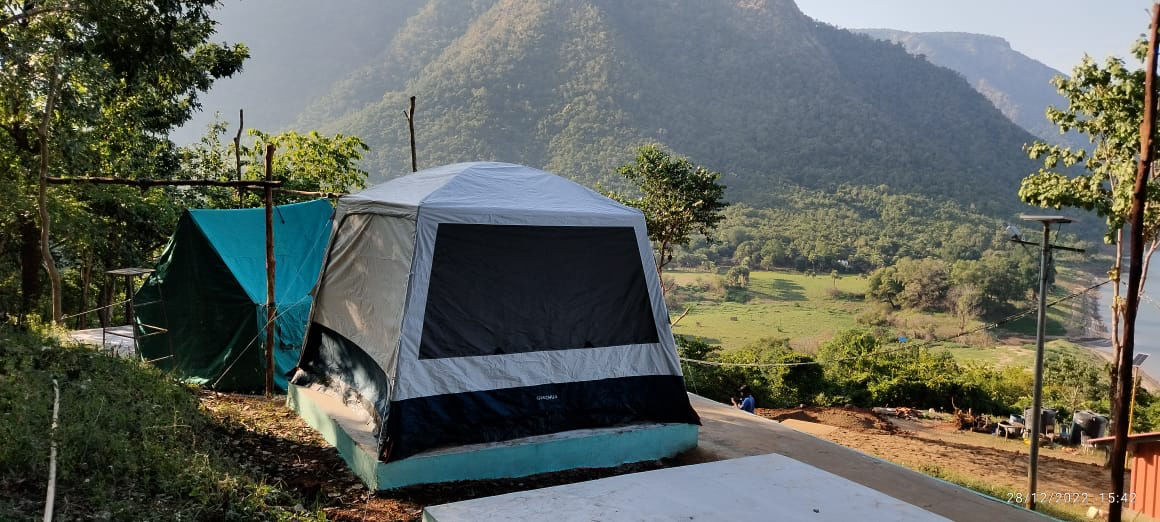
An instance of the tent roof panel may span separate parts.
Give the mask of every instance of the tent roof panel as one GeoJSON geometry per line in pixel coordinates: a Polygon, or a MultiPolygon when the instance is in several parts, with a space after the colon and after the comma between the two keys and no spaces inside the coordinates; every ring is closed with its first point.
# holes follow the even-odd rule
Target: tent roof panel
{"type": "Polygon", "coordinates": [[[339,207],[344,211],[359,211],[374,207],[387,208],[425,208],[469,211],[483,209],[498,212],[563,213],[578,215],[593,214],[637,216],[639,211],[622,205],[598,193],[565,178],[536,169],[515,164],[488,162],[474,162],[449,165],[428,169],[388,181],[342,199],[339,207]]]}
{"type": "Polygon", "coordinates": [[[390,207],[417,208],[424,199],[443,186],[473,163],[459,163],[427,169],[408,175],[402,176],[371,187],[357,193],[345,196],[340,199],[340,208],[351,206],[359,207],[380,205],[390,207]]]}
{"type": "MultiPolygon", "coordinates": [[[[326,199],[307,202],[276,206],[274,214],[276,270],[276,298],[279,304],[289,305],[307,295],[314,285],[325,253],[330,231],[333,209],[326,199]]],[[[189,215],[252,301],[256,303],[266,303],[265,230],[264,208],[245,209],[189,209],[189,215]]]]}

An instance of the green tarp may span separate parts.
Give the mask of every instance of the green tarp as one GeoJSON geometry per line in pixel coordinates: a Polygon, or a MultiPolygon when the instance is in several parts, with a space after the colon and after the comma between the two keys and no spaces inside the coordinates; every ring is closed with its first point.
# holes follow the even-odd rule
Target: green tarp
{"type": "MultiPolygon", "coordinates": [[[[265,219],[264,208],[227,210],[186,210],[156,268],[134,297],[140,349],[143,357],[164,369],[173,369],[193,382],[224,391],[259,391],[264,389],[266,312],[265,219]],[[168,333],[152,335],[146,324],[168,329],[168,333]]],[[[286,389],[285,373],[296,366],[311,305],[310,292],[320,272],[330,234],[333,209],[327,200],[277,206],[274,214],[277,317],[276,321],[275,380],[278,389],[286,389]]]]}

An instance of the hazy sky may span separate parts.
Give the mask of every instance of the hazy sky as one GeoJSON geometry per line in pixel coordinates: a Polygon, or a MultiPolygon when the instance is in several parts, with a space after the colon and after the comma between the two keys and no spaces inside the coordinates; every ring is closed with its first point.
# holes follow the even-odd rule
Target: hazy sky
{"type": "Polygon", "coordinates": [[[1126,56],[1133,41],[1145,32],[1150,21],[1149,0],[821,0],[796,0],[805,15],[843,28],[886,28],[910,31],[955,31],[988,34],[1005,38],[1013,48],[1062,72],[1069,72],[1085,53],[1100,59],[1112,54],[1126,56]]]}

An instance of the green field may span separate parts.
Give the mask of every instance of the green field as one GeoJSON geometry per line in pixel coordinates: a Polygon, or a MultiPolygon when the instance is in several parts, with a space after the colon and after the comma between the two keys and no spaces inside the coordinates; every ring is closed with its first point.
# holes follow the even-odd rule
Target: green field
{"type": "MultiPolygon", "coordinates": [[[[810,276],[802,273],[756,271],[751,273],[748,288],[726,292],[721,286],[719,275],[703,272],[669,272],[664,275],[676,281],[677,286],[669,292],[677,304],[669,308],[674,321],[688,308],[688,313],[674,328],[674,333],[699,337],[728,349],[738,348],[767,337],[788,339],[795,349],[808,353],[840,331],[864,325],[857,320],[860,315],[871,315],[883,309],[883,304],[865,300],[863,296],[868,286],[868,280],[860,276],[844,276],[836,280],[827,275],[810,276]]],[[[1002,366],[1015,365],[1030,368],[1035,348],[1024,340],[998,342],[986,335],[971,335],[937,349],[947,350],[961,361],[991,362],[1002,366]]],[[[958,319],[947,313],[925,313],[912,310],[899,310],[892,313],[889,328],[895,333],[917,340],[934,337],[948,338],[961,332],[958,319]]],[[[1066,335],[1069,326],[1082,325],[1082,300],[1074,299],[1049,308],[1047,330],[1049,336],[1066,335]]],[[[1000,337],[1034,335],[1035,313],[989,333],[1000,337]]],[[[1075,271],[1061,271],[1058,282],[1049,299],[1061,297],[1072,292],[1067,288],[1083,284],[1083,274],[1075,271]]],[[[1048,352],[1065,352],[1099,360],[1098,356],[1080,346],[1061,340],[1048,342],[1048,352]]],[[[968,321],[965,327],[969,330],[982,325],[980,321],[968,321]]]]}
{"type": "MultiPolygon", "coordinates": [[[[674,333],[702,337],[727,349],[740,347],[766,337],[788,338],[795,347],[808,349],[829,338],[839,331],[856,326],[855,316],[870,306],[860,297],[866,290],[867,280],[858,276],[843,277],[835,281],[828,275],[811,277],[804,274],[785,272],[751,272],[749,287],[745,291],[749,300],[744,303],[726,301],[723,295],[701,291],[689,291],[689,298],[670,310],[674,319],[688,308],[690,312],[674,327],[674,333]],[[827,293],[832,288],[858,297],[831,298],[827,293]]],[[[708,283],[719,276],[703,272],[673,272],[665,275],[675,279],[682,289],[708,283]]]]}
{"type": "MultiPolygon", "coordinates": [[[[1048,308],[1045,327],[1046,335],[1051,336],[1061,336],[1073,333],[1080,336],[1083,323],[1083,299],[1075,298],[1060,302],[1048,308]]],[[[1048,293],[1048,303],[1069,295],[1078,287],[1087,287],[1090,283],[1090,277],[1084,273],[1074,269],[1061,267],[1056,278],[1056,284],[1048,293]]],[[[1033,313],[1004,325],[1004,330],[1014,333],[1032,336],[1036,334],[1036,314],[1033,313]]]]}
{"type": "MultiPolygon", "coordinates": [[[[1029,369],[1033,367],[1035,351],[1035,344],[1008,345],[1004,344],[989,346],[946,345],[935,348],[936,351],[946,351],[950,353],[960,362],[975,362],[992,364],[1003,367],[1010,366],[1016,366],[1029,369]]],[[[1060,339],[1045,342],[1045,354],[1069,355],[1092,361],[1098,366],[1104,366],[1105,360],[1092,351],[1082,346],[1060,339]]]]}

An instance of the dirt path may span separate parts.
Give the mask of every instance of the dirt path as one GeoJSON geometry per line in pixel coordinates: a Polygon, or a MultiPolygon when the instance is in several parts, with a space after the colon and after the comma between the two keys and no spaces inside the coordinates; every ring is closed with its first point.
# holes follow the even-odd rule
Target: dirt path
{"type": "MultiPolygon", "coordinates": [[[[703,423],[698,448],[686,455],[684,459],[704,461],[771,453],[779,453],[859,483],[953,520],[1016,521],[1043,521],[1041,516],[899,466],[824,439],[788,428],[773,420],[748,414],[722,404],[690,395],[703,423]]],[[[809,408],[787,416],[799,420],[806,418],[830,419],[849,428],[837,429],[833,433],[849,430],[854,433],[877,432],[889,438],[892,427],[879,419],[861,414],[857,410],[809,408]]]]}
{"type": "MultiPolygon", "coordinates": [[[[837,428],[818,433],[820,437],[857,450],[937,476],[948,475],[1015,491],[1025,490],[1028,459],[1027,446],[1018,440],[1007,440],[986,434],[958,431],[947,423],[935,420],[905,420],[893,418],[885,419],[869,411],[850,408],[807,408],[783,410],[760,410],[763,415],[777,420],[788,419],[808,420],[837,428]]],[[[1084,453],[1071,447],[1042,448],[1040,459],[1039,490],[1050,495],[1059,494],[1054,503],[1061,508],[1078,515],[1083,514],[1088,506],[1108,507],[1100,501],[1099,493],[1110,489],[1109,473],[1101,466],[1101,455],[1084,453]]]]}

